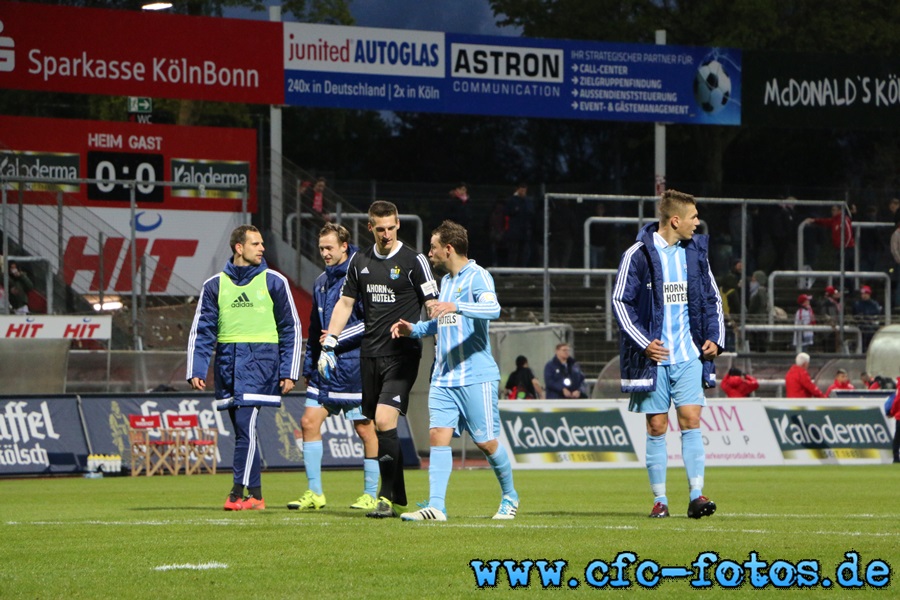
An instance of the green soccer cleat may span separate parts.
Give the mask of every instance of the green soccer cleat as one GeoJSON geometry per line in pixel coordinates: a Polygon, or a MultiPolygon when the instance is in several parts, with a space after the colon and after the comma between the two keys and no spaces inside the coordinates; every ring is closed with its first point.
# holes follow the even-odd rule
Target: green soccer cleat
{"type": "Polygon", "coordinates": [[[326,506],[326,499],[324,494],[316,494],[308,489],[300,499],[288,503],[287,508],[291,510],[319,510],[326,506]]]}
{"type": "Polygon", "coordinates": [[[363,493],[353,504],[349,505],[351,509],[366,510],[370,511],[375,509],[377,504],[377,500],[372,496],[367,493],[363,493]]]}

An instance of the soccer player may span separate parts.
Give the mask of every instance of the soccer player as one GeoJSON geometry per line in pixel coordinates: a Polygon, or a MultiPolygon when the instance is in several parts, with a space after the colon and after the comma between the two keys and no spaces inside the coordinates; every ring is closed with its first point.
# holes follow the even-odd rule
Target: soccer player
{"type": "Polygon", "coordinates": [[[489,338],[489,321],[499,317],[500,309],[491,275],[467,257],[468,247],[467,232],[462,226],[451,221],[445,221],[432,233],[429,256],[434,267],[447,272],[441,283],[439,302],[429,307],[430,320],[413,324],[401,319],[392,326],[392,335],[419,338],[431,335],[437,335],[437,346],[429,396],[430,434],[430,460],[429,467],[430,497],[428,505],[416,511],[402,514],[401,519],[406,521],[447,520],[445,501],[452,465],[451,438],[464,428],[487,457],[501,486],[501,501],[494,519],[515,519],[519,504],[519,496],[514,487],[510,461],[505,447],[499,444],[500,422],[498,403],[499,369],[492,356],[489,338]]]}
{"type": "Polygon", "coordinates": [[[215,405],[218,410],[228,410],[235,433],[233,468],[233,486],[223,508],[228,511],[266,509],[261,489],[261,467],[256,431],[258,415],[262,406],[281,406],[281,396],[290,392],[300,375],[302,334],[300,323],[287,280],[284,276],[267,268],[262,237],[258,228],[243,224],[232,231],[229,242],[234,256],[227,262],[223,271],[204,282],[191,329],[187,354],[187,379],[193,389],[204,391],[211,354],[215,351],[215,405]],[[250,495],[242,497],[245,486],[250,495]]]}
{"type": "Polygon", "coordinates": [[[682,454],[688,478],[690,495],[687,517],[698,518],[714,514],[717,505],[703,495],[705,455],[699,424],[702,408],[706,403],[703,388],[715,386],[715,358],[724,347],[724,323],[721,299],[708,261],[708,235],[693,235],[699,220],[694,196],[668,189],[662,195],[658,205],[659,222],[646,225],[640,231],[635,242],[622,256],[613,292],[613,307],[620,329],[621,389],[631,394],[629,410],[646,414],[647,434],[646,465],[655,502],[649,517],[660,518],[669,516],[666,486],[667,453],[665,437],[670,406],[674,403],[681,434],[682,454]]]}
{"type": "Polygon", "coordinates": [[[305,411],[301,421],[303,436],[303,457],[309,488],[300,499],[287,504],[288,509],[317,510],[325,507],[326,501],[322,486],[321,469],[323,450],[321,428],[329,415],[343,413],[351,421],[364,446],[364,492],[349,508],[371,510],[375,508],[378,479],[377,449],[378,443],[373,422],[362,415],[360,407],[362,399],[359,363],[359,348],[365,328],[362,302],[357,302],[333,352],[341,357],[328,381],[322,381],[316,369],[322,342],[335,305],[341,297],[340,291],[346,276],[350,256],[358,249],[349,244],[350,233],[344,226],[328,223],[319,231],[318,248],[327,269],[315,280],[307,346],[303,370],[307,386],[305,411]]]}
{"type": "Polygon", "coordinates": [[[373,518],[397,517],[393,505],[406,506],[407,498],[403,473],[403,459],[397,429],[399,417],[407,413],[410,391],[416,379],[421,355],[421,345],[418,339],[391,337],[391,326],[400,319],[416,321],[423,308],[437,302],[438,290],[426,257],[406,246],[397,239],[400,222],[397,207],[391,202],[377,201],[370,206],[368,228],[374,237],[374,247],[355,253],[349,262],[341,296],[334,308],[318,363],[319,372],[327,382],[337,362],[334,351],[340,335],[348,322],[357,299],[362,298],[365,317],[365,331],[360,352],[360,367],[362,383],[362,415],[369,419],[374,419],[378,442],[378,461],[382,483],[376,508],[366,515],[373,518]]]}

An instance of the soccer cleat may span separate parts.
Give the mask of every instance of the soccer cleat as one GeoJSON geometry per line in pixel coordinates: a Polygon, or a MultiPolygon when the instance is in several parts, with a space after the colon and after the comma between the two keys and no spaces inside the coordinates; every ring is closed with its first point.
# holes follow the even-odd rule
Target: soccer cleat
{"type": "Polygon", "coordinates": [[[244,507],[241,498],[232,494],[230,494],[226,499],[224,506],[224,511],[238,511],[243,510],[244,507]]]}
{"type": "Polygon", "coordinates": [[[378,500],[374,510],[366,514],[367,517],[372,518],[392,518],[397,516],[393,508],[392,502],[381,496],[378,500]]]}
{"type": "Polygon", "coordinates": [[[349,505],[351,509],[368,510],[374,510],[377,504],[377,500],[372,496],[367,493],[363,493],[353,504],[349,505]]]}
{"type": "Polygon", "coordinates": [[[263,510],[266,508],[264,499],[257,499],[251,496],[248,496],[242,500],[242,510],[263,510]]]}
{"type": "Polygon", "coordinates": [[[491,518],[495,520],[510,520],[515,519],[519,505],[518,500],[513,500],[509,495],[503,495],[500,505],[496,514],[491,518]]]}
{"type": "Polygon", "coordinates": [[[689,503],[687,515],[690,518],[699,519],[702,517],[712,515],[716,510],[716,504],[706,497],[701,495],[689,503]]]}
{"type": "Polygon", "coordinates": [[[667,505],[661,502],[656,502],[653,507],[649,515],[647,515],[651,518],[666,518],[670,516],[669,510],[667,505]]]}
{"type": "Polygon", "coordinates": [[[287,508],[291,510],[318,510],[322,508],[326,505],[326,500],[324,494],[316,494],[311,490],[307,490],[300,499],[288,503],[287,508]]]}
{"type": "Polygon", "coordinates": [[[447,516],[445,511],[436,509],[429,506],[412,512],[404,513],[400,515],[401,520],[406,521],[447,521],[447,516]]]}

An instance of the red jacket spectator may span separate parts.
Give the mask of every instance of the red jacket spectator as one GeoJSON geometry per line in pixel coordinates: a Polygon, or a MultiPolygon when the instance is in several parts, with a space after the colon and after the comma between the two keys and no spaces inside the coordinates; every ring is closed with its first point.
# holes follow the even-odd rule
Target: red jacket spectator
{"type": "Polygon", "coordinates": [[[851,383],[848,375],[846,371],[840,368],[837,373],[834,381],[831,386],[828,387],[825,393],[825,397],[831,397],[832,390],[839,390],[846,389],[850,390],[855,389],[851,383]]]}
{"type": "Polygon", "coordinates": [[[832,216],[827,218],[813,218],[806,220],[820,226],[828,226],[831,230],[832,246],[838,250],[841,246],[841,223],[843,220],[844,226],[844,238],[845,248],[855,248],[855,243],[852,228],[852,223],[850,217],[846,215],[842,216],[843,209],[841,205],[836,205],[832,207],[832,216]]]}
{"type": "Polygon", "coordinates": [[[753,376],[744,374],[738,368],[732,368],[721,382],[721,386],[727,397],[732,398],[745,398],[759,388],[759,383],[753,376]]]}
{"type": "Polygon", "coordinates": [[[809,355],[801,352],[795,359],[795,365],[790,368],[785,377],[786,397],[791,398],[801,398],[824,397],[824,395],[812,380],[808,372],[809,355]]]}

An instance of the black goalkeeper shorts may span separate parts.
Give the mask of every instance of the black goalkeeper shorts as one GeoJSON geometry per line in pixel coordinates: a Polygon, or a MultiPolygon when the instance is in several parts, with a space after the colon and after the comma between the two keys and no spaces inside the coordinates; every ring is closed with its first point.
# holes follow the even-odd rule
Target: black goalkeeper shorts
{"type": "Polygon", "coordinates": [[[417,378],[420,359],[418,355],[391,355],[393,356],[365,357],[360,358],[360,368],[362,380],[362,399],[361,412],[367,419],[374,419],[377,405],[381,404],[394,407],[399,411],[401,415],[405,415],[408,409],[410,392],[417,378]]]}

